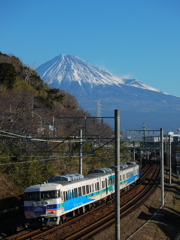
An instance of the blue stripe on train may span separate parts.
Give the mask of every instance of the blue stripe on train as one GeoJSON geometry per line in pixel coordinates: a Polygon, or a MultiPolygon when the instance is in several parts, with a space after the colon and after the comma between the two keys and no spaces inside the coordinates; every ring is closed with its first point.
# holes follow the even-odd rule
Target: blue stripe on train
{"type": "Polygon", "coordinates": [[[128,184],[129,184],[134,181],[135,177],[133,176],[131,176],[128,180],[128,184]]]}
{"type": "Polygon", "coordinates": [[[95,199],[90,199],[85,196],[79,196],[81,197],[70,199],[72,200],[68,200],[64,202],[64,211],[67,211],[80,206],[84,204],[88,203],[94,200],[95,199]]]}
{"type": "Polygon", "coordinates": [[[136,174],[138,175],[132,176],[128,179],[128,184],[130,184],[130,183],[135,181],[136,180],[140,177],[140,174],[136,174]]]}

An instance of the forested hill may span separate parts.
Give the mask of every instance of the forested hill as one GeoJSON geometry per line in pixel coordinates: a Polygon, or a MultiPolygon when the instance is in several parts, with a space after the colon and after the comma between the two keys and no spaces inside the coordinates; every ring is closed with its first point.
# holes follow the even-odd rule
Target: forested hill
{"type": "Polygon", "coordinates": [[[6,91],[7,90],[11,90],[11,91],[23,89],[28,91],[32,93],[34,95],[45,105],[50,108],[53,108],[55,104],[58,104],[65,108],[78,108],[78,104],[74,97],[66,92],[58,90],[59,89],[50,88],[43,82],[37,74],[37,72],[30,68],[24,65],[17,57],[4,54],[3,55],[0,51],[0,87],[1,93],[6,91]]]}
{"type": "MultiPolygon", "coordinates": [[[[76,160],[75,156],[74,149],[78,150],[79,145],[74,143],[71,147],[66,143],[58,146],[58,153],[53,152],[54,147],[48,152],[47,147],[48,141],[53,142],[52,138],[65,139],[74,136],[79,136],[79,130],[82,129],[84,137],[84,131],[89,136],[97,136],[97,138],[108,138],[112,136],[112,130],[107,124],[103,124],[98,118],[95,123],[89,113],[80,108],[75,98],[67,92],[54,88],[50,88],[45,84],[34,70],[26,66],[16,57],[0,53],[0,136],[0,152],[1,156],[0,167],[0,199],[4,199],[4,203],[7,203],[6,198],[19,195],[27,187],[31,185],[43,182],[48,178],[57,175],[78,172],[78,165],[79,153],[76,160]],[[40,150],[36,148],[36,144],[26,142],[32,138],[39,141],[40,150]],[[89,117],[88,125],[86,130],[82,119],[89,117]],[[6,139],[7,134],[13,138],[13,140],[6,139]],[[27,144],[29,149],[27,149],[21,147],[27,144]],[[71,154],[65,154],[71,150],[71,154]],[[73,154],[73,158],[68,156],[73,154]]],[[[83,170],[85,173],[95,167],[99,168],[101,165],[98,158],[91,158],[83,159],[83,170]]],[[[90,151],[92,142],[88,141],[83,146],[83,150],[90,151]]],[[[98,150],[103,152],[105,157],[106,150],[98,150]]]]}
{"type": "Polygon", "coordinates": [[[34,70],[24,65],[17,57],[4,54],[0,53],[0,86],[1,114],[0,121],[1,129],[8,131],[15,131],[19,133],[23,133],[30,134],[36,133],[41,121],[41,125],[45,126],[51,124],[52,120],[52,116],[60,115],[64,112],[69,115],[72,115],[74,111],[78,114],[83,115],[86,113],[83,110],[79,108],[78,104],[75,98],[71,95],[66,92],[54,88],[50,88],[45,84],[43,82],[34,70]]]}
{"type": "MultiPolygon", "coordinates": [[[[78,103],[74,96],[62,90],[54,88],[51,88],[44,83],[38,75],[36,71],[25,65],[16,57],[12,55],[7,55],[0,52],[0,99],[1,103],[0,108],[1,112],[0,121],[0,128],[6,131],[15,132],[19,134],[36,135],[41,133],[45,136],[51,135],[49,131],[49,126],[52,126],[52,117],[80,117],[91,116],[80,107],[79,107],[78,103]]],[[[73,130],[66,126],[61,126],[61,131],[55,133],[61,135],[71,135],[73,130]]],[[[98,130],[99,131],[104,133],[111,130],[107,125],[102,125],[100,130],[93,127],[96,135],[98,130]],[[102,130],[104,127],[106,131],[102,130]]]]}

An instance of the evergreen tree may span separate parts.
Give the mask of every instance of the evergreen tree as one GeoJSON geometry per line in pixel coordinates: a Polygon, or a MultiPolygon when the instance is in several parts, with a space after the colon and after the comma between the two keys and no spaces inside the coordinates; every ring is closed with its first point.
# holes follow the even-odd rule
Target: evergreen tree
{"type": "Polygon", "coordinates": [[[13,65],[8,63],[0,63],[0,83],[2,83],[6,85],[6,87],[12,89],[13,86],[15,82],[16,78],[16,74],[15,69],[13,65]]]}

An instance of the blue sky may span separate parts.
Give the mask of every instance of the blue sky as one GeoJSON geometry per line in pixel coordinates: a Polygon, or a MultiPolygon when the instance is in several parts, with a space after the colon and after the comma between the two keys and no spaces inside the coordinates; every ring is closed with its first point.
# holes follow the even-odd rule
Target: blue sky
{"type": "Polygon", "coordinates": [[[76,56],[95,66],[99,67],[119,76],[138,79],[139,81],[175,96],[180,96],[180,0],[1,0],[0,17],[0,52],[8,54],[12,54],[20,58],[23,63],[33,68],[37,67],[62,53],[76,56]]]}

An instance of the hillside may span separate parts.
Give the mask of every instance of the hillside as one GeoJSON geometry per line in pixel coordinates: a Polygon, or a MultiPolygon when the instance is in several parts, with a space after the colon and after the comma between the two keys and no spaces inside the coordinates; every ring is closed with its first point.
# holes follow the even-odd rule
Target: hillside
{"type": "MultiPolygon", "coordinates": [[[[75,97],[67,92],[63,90],[50,87],[41,80],[36,71],[26,66],[16,57],[0,53],[0,99],[1,103],[0,108],[0,152],[1,156],[0,167],[0,199],[3,199],[1,206],[6,205],[6,198],[21,194],[26,187],[34,184],[43,182],[48,178],[56,175],[79,172],[79,168],[78,164],[79,154],[73,152],[78,150],[79,144],[62,144],[54,151],[54,145],[48,152],[47,148],[48,140],[54,137],[64,139],[73,136],[79,136],[79,130],[82,129],[84,134],[84,125],[78,121],[71,121],[72,118],[78,120],[79,118],[92,117],[89,113],[84,111],[79,105],[75,97]],[[62,122],[57,119],[66,117],[67,121],[62,122]],[[32,137],[38,140],[34,142],[30,141],[32,137]],[[46,139],[39,143],[39,139],[46,139]],[[39,152],[36,150],[39,145],[39,152]],[[8,136],[7,133],[13,134],[8,136]],[[52,122],[55,118],[55,123],[52,122]],[[54,130],[56,134],[53,134],[54,130]]],[[[112,135],[112,129],[106,124],[98,122],[92,124],[92,120],[85,132],[88,135],[93,135],[104,138],[112,135]]],[[[84,161],[83,170],[85,173],[96,166],[98,168],[101,164],[98,158],[91,159],[91,156],[84,161]]],[[[88,142],[82,146],[86,151],[90,151],[91,146],[91,142],[88,142]]],[[[102,154],[107,154],[103,150],[102,154]]]]}
{"type": "Polygon", "coordinates": [[[63,90],[52,88],[45,84],[34,70],[24,65],[17,57],[4,54],[0,53],[0,91],[1,107],[0,105],[1,113],[1,120],[0,124],[1,128],[7,131],[14,131],[19,134],[21,133],[26,134],[35,134],[40,126],[46,128],[50,125],[52,125],[52,117],[63,116],[86,116],[87,114],[83,109],[79,107],[78,103],[74,96],[63,90]]]}

